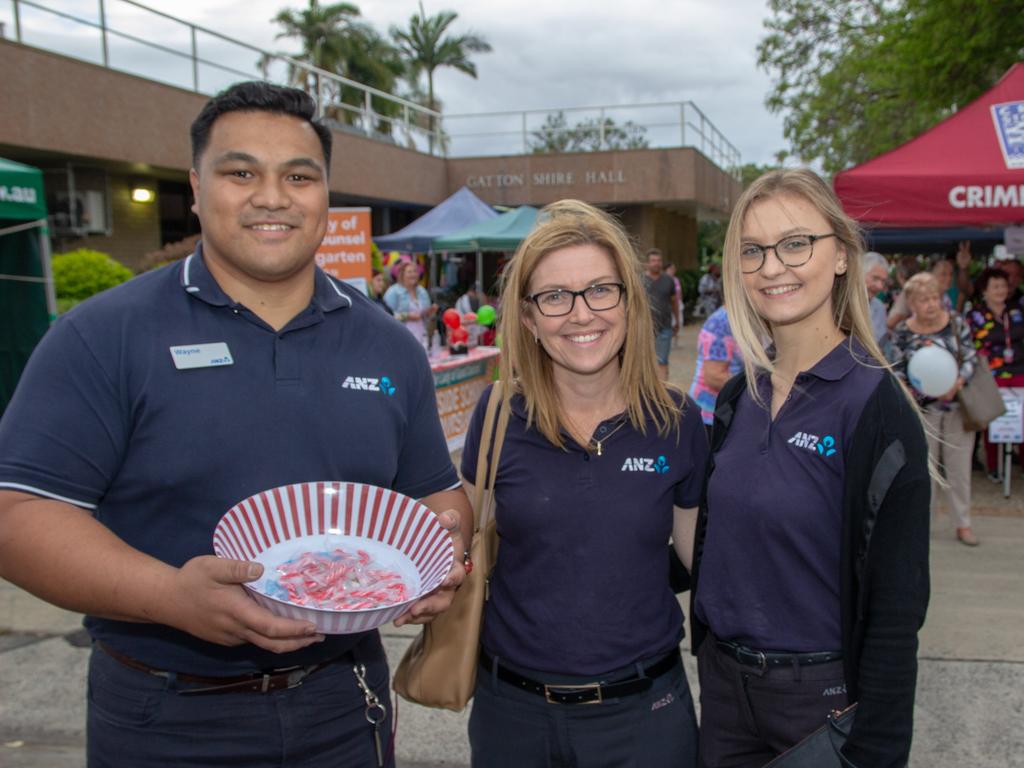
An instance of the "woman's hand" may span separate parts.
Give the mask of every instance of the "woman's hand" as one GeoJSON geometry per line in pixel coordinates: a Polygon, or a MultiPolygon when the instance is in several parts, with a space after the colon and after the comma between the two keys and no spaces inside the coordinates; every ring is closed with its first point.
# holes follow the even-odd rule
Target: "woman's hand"
{"type": "Polygon", "coordinates": [[[946,393],[939,398],[940,399],[946,401],[950,401],[954,400],[957,394],[964,385],[964,380],[962,377],[958,377],[952,388],[946,393]]]}

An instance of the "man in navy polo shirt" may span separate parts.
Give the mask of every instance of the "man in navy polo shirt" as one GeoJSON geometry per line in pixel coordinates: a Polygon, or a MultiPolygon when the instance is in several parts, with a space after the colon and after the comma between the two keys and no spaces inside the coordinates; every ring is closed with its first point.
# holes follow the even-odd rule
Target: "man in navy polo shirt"
{"type": "MultiPolygon", "coordinates": [[[[324,637],[309,623],[274,616],[249,599],[240,584],[258,577],[260,566],[213,557],[211,532],[224,510],[262,489],[303,481],[342,480],[378,484],[424,500],[456,537],[472,517],[448,454],[436,410],[432,377],[424,353],[406,331],[360,293],[317,270],[313,257],[326,229],[330,132],[314,120],[315,104],[303,91],[243,82],[208,102],[192,126],[194,208],[202,224],[203,242],[186,261],[149,273],[90,300],[60,319],[37,348],[0,426],[0,576],[62,607],[83,612],[95,643],[89,674],[88,752],[90,766],[202,765],[331,766],[391,765],[385,720],[376,734],[364,715],[373,693],[388,705],[387,668],[378,632],[324,637]]],[[[427,621],[448,606],[463,573],[457,564],[442,589],[416,603],[398,623],[427,621]]]]}

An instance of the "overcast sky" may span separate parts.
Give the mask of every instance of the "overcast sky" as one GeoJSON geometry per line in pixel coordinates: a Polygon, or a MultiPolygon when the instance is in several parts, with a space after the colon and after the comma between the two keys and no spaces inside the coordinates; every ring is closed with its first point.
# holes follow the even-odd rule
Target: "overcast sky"
{"type": "MultiPolygon", "coordinates": [[[[762,21],[768,12],[764,0],[629,0],[623,4],[590,0],[424,0],[428,15],[447,8],[460,14],[453,29],[479,33],[493,45],[493,52],[474,56],[479,72],[478,80],[450,70],[436,76],[436,89],[448,114],[661,102],[692,101],[741,153],[743,162],[771,163],[776,152],[785,147],[780,116],[768,114],[763,102],[770,85],[768,76],[756,66],[756,46],[763,33],[762,21]]],[[[148,6],[252,44],[274,50],[297,51],[295,41],[274,41],[278,28],[270,20],[282,7],[302,8],[300,1],[266,0],[142,0],[148,6]]],[[[415,0],[355,0],[365,19],[384,34],[392,24],[404,25],[417,8],[415,0]]],[[[155,42],[178,37],[176,25],[155,21],[150,14],[141,35],[155,42]]],[[[97,0],[41,0],[43,4],[95,18],[97,0]]],[[[140,23],[132,8],[117,0],[105,0],[111,25],[140,23]]],[[[200,54],[213,47],[200,38],[200,54]]],[[[24,16],[29,9],[23,6],[23,26],[33,23],[24,16]]],[[[48,30],[54,28],[52,17],[46,20],[48,30]]]]}

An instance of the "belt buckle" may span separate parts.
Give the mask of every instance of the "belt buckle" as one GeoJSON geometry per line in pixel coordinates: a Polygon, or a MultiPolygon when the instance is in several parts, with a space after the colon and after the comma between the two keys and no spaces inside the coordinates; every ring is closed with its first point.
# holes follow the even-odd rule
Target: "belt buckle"
{"type": "Polygon", "coordinates": [[[287,684],[285,689],[292,689],[300,686],[313,670],[311,667],[300,667],[290,672],[289,671],[286,677],[287,684]]]}
{"type": "Polygon", "coordinates": [[[553,692],[565,692],[594,690],[596,693],[596,699],[588,701],[574,702],[576,704],[598,704],[602,702],[603,698],[600,683],[588,683],[590,684],[572,685],[567,684],[563,685],[554,685],[543,684],[545,700],[550,704],[559,704],[563,703],[550,698],[553,692]]]}
{"type": "Polygon", "coordinates": [[[298,666],[287,670],[281,670],[277,672],[262,674],[261,678],[260,693],[267,693],[271,688],[271,680],[284,674],[286,683],[285,688],[292,689],[300,686],[311,671],[309,667],[298,666]]]}
{"type": "Polygon", "coordinates": [[[756,651],[758,659],[759,667],[762,673],[767,670],[767,657],[765,652],[761,650],[756,651]]]}

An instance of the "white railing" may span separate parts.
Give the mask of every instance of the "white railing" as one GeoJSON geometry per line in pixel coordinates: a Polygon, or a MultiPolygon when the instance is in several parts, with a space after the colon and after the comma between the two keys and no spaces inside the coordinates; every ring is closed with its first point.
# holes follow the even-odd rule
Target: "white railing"
{"type": "Polygon", "coordinates": [[[48,4],[39,0],[10,0],[10,15],[0,22],[6,35],[23,43],[208,95],[213,94],[241,79],[259,79],[302,87],[316,97],[320,111],[337,129],[351,131],[437,155],[444,151],[440,131],[440,114],[421,105],[318,68],[288,56],[268,51],[146,6],[133,0],[67,0],[48,4]]]}
{"type": "Polygon", "coordinates": [[[688,101],[489,113],[444,115],[444,124],[448,155],[457,157],[507,155],[553,152],[594,151],[638,148],[691,147],[699,150],[720,167],[734,173],[742,163],[740,153],[711,122],[697,106],[688,101]]]}
{"type": "Polygon", "coordinates": [[[22,43],[208,95],[242,79],[259,79],[302,87],[317,98],[320,112],[336,130],[350,131],[431,154],[459,157],[644,148],[693,147],[738,179],[740,153],[691,101],[471,114],[442,115],[423,106],[278,53],[271,52],[129,0],[10,0],[8,14],[0,13],[0,33],[22,43]]]}

